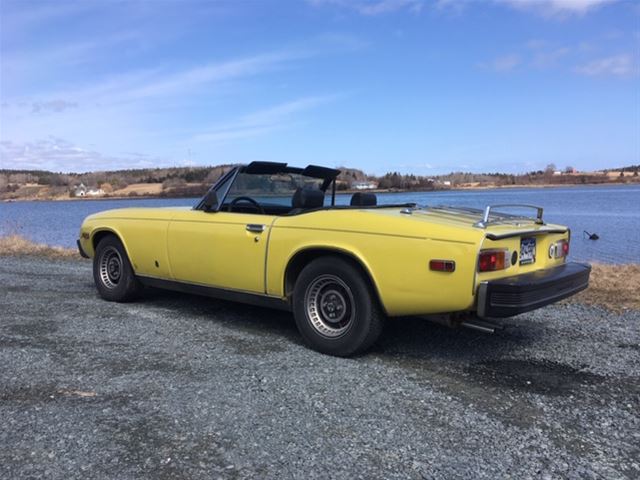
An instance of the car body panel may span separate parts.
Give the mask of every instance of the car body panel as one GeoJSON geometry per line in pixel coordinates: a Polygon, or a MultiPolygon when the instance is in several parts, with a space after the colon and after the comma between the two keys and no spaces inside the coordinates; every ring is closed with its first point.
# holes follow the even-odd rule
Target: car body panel
{"type": "Polygon", "coordinates": [[[483,236],[478,232],[456,229],[452,232],[445,232],[443,227],[427,228],[428,224],[417,218],[399,213],[399,208],[371,210],[325,210],[294,217],[278,218],[273,226],[267,263],[267,278],[268,294],[283,295],[284,277],[286,267],[297,254],[306,250],[332,250],[343,252],[357,260],[369,275],[387,314],[392,316],[468,309],[473,305],[472,281],[478,242],[483,236]],[[429,271],[428,261],[435,258],[457,259],[456,272],[450,273],[429,271]]]}
{"type": "Polygon", "coordinates": [[[275,217],[270,215],[242,214],[223,212],[211,213],[195,210],[176,213],[170,221],[167,238],[167,246],[172,276],[175,280],[255,293],[265,293],[265,261],[270,229],[275,217]],[[247,231],[247,225],[263,225],[264,230],[260,232],[247,231]]]}
{"type": "Polygon", "coordinates": [[[86,218],[81,229],[81,243],[84,250],[88,255],[93,256],[95,246],[93,240],[101,232],[110,231],[117,235],[122,242],[135,270],[136,274],[165,277],[171,277],[166,246],[166,234],[169,222],[176,209],[152,208],[126,208],[110,210],[92,215],[86,218]],[[82,235],[88,231],[90,236],[89,241],[82,235]],[[158,266],[154,263],[158,261],[158,266]]]}
{"type": "Polygon", "coordinates": [[[565,227],[529,224],[524,228],[500,225],[482,229],[473,226],[475,218],[425,209],[408,211],[401,208],[391,207],[375,209],[324,209],[299,215],[281,216],[241,213],[207,212],[185,208],[139,208],[112,210],[89,216],[83,225],[81,233],[87,233],[90,238],[81,238],[82,249],[91,257],[94,253],[93,239],[99,232],[112,231],[122,240],[137,275],[266,295],[285,299],[290,292],[285,291],[287,265],[300,253],[311,250],[333,251],[347,255],[359,263],[368,275],[387,314],[391,316],[427,314],[470,310],[474,308],[476,292],[480,282],[531,272],[564,263],[564,259],[550,259],[546,253],[551,242],[569,237],[565,227]],[[514,265],[502,271],[477,273],[477,258],[479,250],[489,248],[519,250],[520,236],[491,240],[486,235],[518,231],[519,228],[537,239],[538,256],[535,263],[528,265],[514,265]],[[455,272],[442,272],[429,270],[431,259],[455,260],[455,272]],[[261,233],[247,231],[247,225],[265,225],[261,233]],[[546,233],[551,227],[566,233],[546,233]]]}

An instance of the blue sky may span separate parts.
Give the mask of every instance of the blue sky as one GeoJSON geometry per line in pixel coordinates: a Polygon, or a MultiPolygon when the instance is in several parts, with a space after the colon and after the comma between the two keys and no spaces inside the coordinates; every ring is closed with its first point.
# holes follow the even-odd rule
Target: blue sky
{"type": "Polygon", "coordinates": [[[0,1],[0,167],[76,171],[180,165],[210,165],[265,160],[356,167],[377,175],[394,170],[430,175],[460,170],[522,172],[544,168],[548,163],[588,170],[640,163],[640,2],[601,0],[419,0],[208,1],[0,1]]]}

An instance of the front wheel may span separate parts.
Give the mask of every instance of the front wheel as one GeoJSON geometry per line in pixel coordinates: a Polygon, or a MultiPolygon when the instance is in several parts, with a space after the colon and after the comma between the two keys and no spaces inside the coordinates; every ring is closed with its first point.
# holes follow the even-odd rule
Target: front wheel
{"type": "Polygon", "coordinates": [[[297,326],[305,342],[312,348],[323,353],[338,356],[349,356],[364,352],[378,339],[384,325],[384,315],[370,284],[361,271],[349,261],[335,256],[325,256],[312,261],[302,270],[295,284],[293,295],[293,310],[297,326]]]}
{"type": "Polygon", "coordinates": [[[94,279],[99,295],[104,299],[109,301],[124,302],[130,301],[137,297],[142,289],[142,286],[135,276],[133,269],[122,244],[116,236],[110,235],[105,237],[98,243],[93,261],[93,273],[94,279]]]}

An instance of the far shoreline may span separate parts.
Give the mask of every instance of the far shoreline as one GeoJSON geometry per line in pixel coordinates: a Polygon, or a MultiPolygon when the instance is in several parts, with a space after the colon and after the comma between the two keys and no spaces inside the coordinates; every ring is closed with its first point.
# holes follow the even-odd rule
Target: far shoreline
{"type": "MultiPolygon", "coordinates": [[[[465,186],[455,187],[444,189],[423,190],[401,189],[369,189],[363,190],[353,189],[336,191],[336,195],[351,195],[358,192],[362,192],[380,194],[437,193],[456,191],[478,191],[512,189],[553,189],[562,188],[597,187],[640,186],[640,182],[603,182],[605,183],[563,184],[536,184],[524,185],[525,184],[505,185],[465,186]]],[[[29,198],[31,197],[2,199],[1,203],[30,202],[40,202],[87,201],[124,200],[175,199],[201,198],[201,197],[146,194],[130,195],[121,196],[105,195],[93,197],[84,196],[82,197],[61,197],[29,198]]]]}

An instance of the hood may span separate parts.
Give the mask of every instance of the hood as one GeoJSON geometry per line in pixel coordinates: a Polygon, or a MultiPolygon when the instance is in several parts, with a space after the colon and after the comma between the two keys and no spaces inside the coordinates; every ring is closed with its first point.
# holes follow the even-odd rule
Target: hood
{"type": "Polygon", "coordinates": [[[114,209],[102,211],[88,216],[85,220],[122,219],[141,219],[164,220],[169,220],[177,213],[192,209],[192,207],[186,206],[184,207],[138,207],[114,209]]]}

